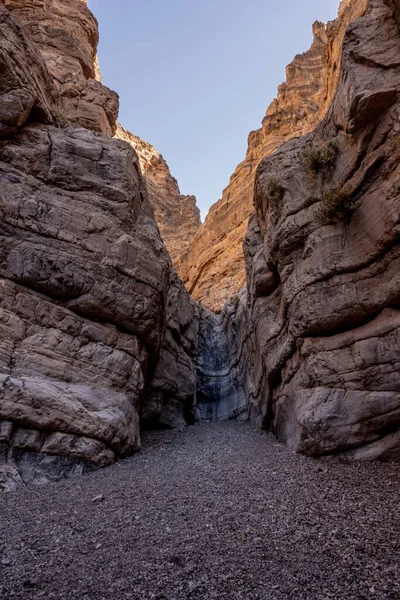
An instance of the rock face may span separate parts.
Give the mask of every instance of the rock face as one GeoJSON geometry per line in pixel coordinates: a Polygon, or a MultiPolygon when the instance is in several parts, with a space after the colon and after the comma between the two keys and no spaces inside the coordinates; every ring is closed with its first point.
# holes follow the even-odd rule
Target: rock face
{"type": "Polygon", "coordinates": [[[55,100],[54,91],[51,78],[48,73],[44,62],[31,42],[24,34],[21,25],[12,18],[7,10],[2,9],[0,13],[0,60],[2,67],[2,74],[0,82],[0,138],[15,132],[30,119],[41,121],[47,123],[53,122],[52,112],[55,100]]]}
{"type": "Polygon", "coordinates": [[[196,359],[197,381],[196,404],[196,415],[199,420],[219,421],[237,418],[247,418],[247,387],[245,361],[241,353],[243,345],[238,334],[239,328],[237,322],[240,317],[238,308],[240,300],[238,296],[231,302],[227,304],[219,316],[203,307],[199,307],[199,321],[197,355],[196,359]]]}
{"type": "MultiPolygon", "coordinates": [[[[61,126],[73,124],[124,140],[134,148],[139,156],[140,166],[146,179],[148,194],[163,239],[174,263],[180,255],[184,253],[201,223],[195,197],[181,195],[177,181],[171,176],[167,163],[154,147],[126,130],[116,122],[119,106],[118,95],[103,85],[97,58],[98,30],[97,21],[83,0],[0,0],[17,20],[13,27],[19,29],[21,24],[27,34],[26,43],[33,44],[40,51],[47,69],[43,68],[36,55],[36,62],[29,61],[23,68],[29,70],[33,63],[40,72],[33,74],[30,93],[20,90],[18,98],[7,88],[8,97],[2,96],[3,112],[12,125],[21,126],[33,111],[32,120],[55,122],[61,126]],[[53,110],[49,109],[49,95],[51,87],[53,110]]],[[[14,44],[15,52],[20,52],[20,39],[17,34],[13,43],[11,37],[2,36],[6,43],[4,53],[8,55],[7,68],[17,79],[18,73],[12,61],[13,54],[10,50],[10,44],[14,44]]],[[[9,85],[11,80],[8,74],[4,80],[9,85]]],[[[25,50],[25,55],[29,60],[29,51],[25,50]]]]}
{"type": "Polygon", "coordinates": [[[325,26],[318,22],[313,25],[314,41],[309,51],[295,57],[294,61],[287,67],[286,80],[278,89],[278,95],[267,110],[261,129],[250,133],[246,158],[236,169],[220,200],[212,206],[207,217],[184,254],[177,263],[178,271],[192,296],[210,309],[220,311],[226,300],[245,286],[246,280],[242,246],[250,216],[253,212],[254,178],[257,166],[263,157],[271,154],[287,140],[311,132],[322,119],[330,105],[337,85],[340,68],[342,41],[347,25],[364,11],[366,0],[352,0],[341,7],[339,18],[325,26]]]}
{"type": "Polygon", "coordinates": [[[118,123],[116,137],[125,141],[133,147],[138,155],[141,169],[146,180],[149,198],[163,240],[175,265],[179,257],[185,253],[191,241],[201,224],[200,213],[194,196],[183,196],[180,192],[177,180],[172,176],[165,160],[153,146],[126,130],[118,123]]]}
{"type": "Polygon", "coordinates": [[[59,99],[55,117],[61,125],[74,124],[112,136],[116,127],[116,120],[118,113],[118,95],[104,86],[96,78],[96,53],[98,41],[97,21],[82,0],[1,0],[14,17],[22,24],[30,39],[40,51],[45,61],[59,99]]]}
{"type": "MultiPolygon", "coordinates": [[[[181,427],[197,418],[215,420],[249,416],[257,426],[271,427],[291,449],[313,456],[338,455],[355,459],[400,457],[400,12],[393,0],[350,0],[341,4],[339,20],[327,27],[314,26],[315,40],[311,51],[295,59],[279,96],[254,139],[253,170],[260,152],[267,154],[256,169],[255,208],[244,243],[248,290],[232,297],[218,316],[192,300],[172,265],[154,218],[153,206],[172,254],[177,256],[199,225],[192,198],[183,200],[165,162],[155,149],[119,127],[115,140],[116,97],[100,84],[96,56],[96,24],[85,5],[52,0],[6,1],[0,5],[0,66],[3,74],[0,90],[0,433],[0,488],[10,489],[22,481],[43,481],[103,466],[136,451],[140,445],[139,422],[146,426],[181,427]],[[297,134],[306,132],[326,114],[314,131],[277,146],[297,134]],[[179,214],[184,215],[185,225],[178,229],[179,214]],[[300,111],[300,98],[308,101],[300,111]]],[[[233,205],[242,220],[221,242],[215,260],[225,261],[227,239],[232,242],[245,223],[241,191],[252,182],[245,175],[229,188],[238,196],[233,205]]],[[[215,220],[221,235],[228,210],[215,220]]],[[[217,265],[210,254],[204,273],[217,265]]],[[[203,226],[191,241],[191,249],[197,245],[203,226]]],[[[209,246],[213,248],[215,228],[210,228],[209,246]]]]}
{"type": "MultiPolygon", "coordinates": [[[[400,20],[390,0],[369,0],[362,16],[350,24],[344,37],[339,87],[326,117],[313,133],[289,142],[261,162],[257,170],[255,196],[256,213],[251,220],[245,244],[248,285],[248,324],[243,333],[250,366],[249,408],[253,421],[264,426],[272,425],[278,436],[293,450],[313,456],[340,454],[357,458],[391,458],[400,456],[400,105],[400,20]]],[[[350,9],[347,2],[342,11],[350,9]]]]}
{"type": "Polygon", "coordinates": [[[37,48],[14,18],[14,13],[0,5],[0,23],[2,36],[1,67],[9,79],[2,80],[3,138],[0,148],[1,197],[0,202],[0,456],[3,487],[12,486],[21,476],[24,481],[39,480],[110,463],[117,457],[130,454],[140,448],[139,417],[168,424],[181,419],[183,406],[189,419],[195,393],[195,350],[197,330],[195,307],[174,270],[159,234],[136,153],[128,144],[87,129],[34,122],[51,120],[58,91],[37,48]],[[11,117],[7,111],[11,94],[15,100],[11,117]]]}

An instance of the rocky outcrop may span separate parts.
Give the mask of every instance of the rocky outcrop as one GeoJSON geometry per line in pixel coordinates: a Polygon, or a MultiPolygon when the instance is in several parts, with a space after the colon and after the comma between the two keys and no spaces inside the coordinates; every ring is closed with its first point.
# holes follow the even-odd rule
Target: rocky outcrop
{"type": "Polygon", "coordinates": [[[309,51],[295,57],[294,61],[287,67],[286,80],[278,89],[278,95],[267,110],[261,129],[250,133],[246,158],[236,169],[220,200],[212,206],[203,225],[199,229],[187,251],[177,263],[178,270],[193,297],[212,310],[220,311],[226,300],[245,286],[246,278],[242,247],[250,216],[253,211],[254,179],[257,166],[262,158],[271,154],[287,140],[311,132],[324,116],[331,103],[337,84],[340,71],[341,50],[344,33],[349,23],[362,14],[365,9],[366,0],[352,0],[341,7],[339,18],[326,26],[318,22],[313,25],[314,41],[309,51]]]}
{"type": "Polygon", "coordinates": [[[200,213],[194,196],[183,196],[180,192],[177,180],[171,175],[168,165],[162,156],[153,146],[126,130],[118,123],[116,137],[125,141],[133,147],[138,155],[141,169],[147,184],[149,199],[154,211],[155,218],[160,230],[161,236],[175,265],[179,256],[184,255],[191,241],[201,224],[200,213]]]}
{"type": "MultiPolygon", "coordinates": [[[[119,106],[118,95],[103,85],[97,58],[98,32],[97,21],[83,0],[1,0],[10,12],[15,18],[13,27],[20,30],[22,25],[26,34],[24,43],[30,45],[30,52],[35,52],[35,60],[30,59],[24,67],[28,72],[34,65],[30,93],[20,89],[18,98],[8,86],[2,100],[4,114],[15,130],[27,121],[32,112],[32,121],[54,122],[62,127],[73,124],[123,140],[130,144],[138,154],[141,168],[146,180],[149,198],[164,241],[174,263],[180,255],[184,253],[201,223],[195,197],[181,195],[177,181],[171,176],[167,163],[154,147],[126,130],[116,122],[119,106]],[[42,54],[43,61],[38,60],[37,49],[42,54]]],[[[11,37],[5,35],[4,55],[8,55],[7,68],[18,79],[18,70],[12,62],[14,54],[22,51],[19,46],[21,38],[15,32],[14,52],[10,52],[11,37]]],[[[7,86],[11,85],[11,79],[8,74],[4,80],[7,86]]],[[[29,60],[29,52],[25,50],[25,55],[29,60]]],[[[18,80],[13,83],[18,90],[18,80]]],[[[8,124],[5,133],[10,130],[8,124]]]]}
{"type": "MultiPolygon", "coordinates": [[[[272,425],[279,438],[293,450],[313,456],[338,455],[359,458],[391,458],[400,456],[400,151],[400,102],[400,42],[399,19],[390,0],[368,0],[365,14],[350,24],[344,38],[339,86],[331,107],[322,123],[313,133],[289,142],[261,162],[257,170],[255,194],[256,214],[252,217],[245,244],[248,284],[249,322],[243,333],[250,365],[249,408],[253,421],[264,426],[272,425]]],[[[350,9],[347,2],[341,11],[350,9]]]]}
{"type": "Polygon", "coordinates": [[[83,0],[1,0],[11,13],[24,28],[30,40],[40,51],[46,64],[59,99],[54,119],[61,125],[74,124],[112,136],[115,130],[118,111],[118,95],[104,86],[96,78],[96,55],[98,40],[98,31],[97,22],[83,0]]]}
{"type": "Polygon", "coordinates": [[[8,106],[7,85],[21,101],[9,120],[6,109],[0,155],[1,196],[0,201],[0,458],[3,487],[12,486],[21,476],[24,481],[41,480],[112,463],[116,458],[136,452],[140,444],[139,419],[151,416],[152,422],[173,422],[190,403],[189,415],[195,392],[195,351],[197,328],[195,309],[181,281],[177,277],[154,220],[136,153],[128,144],[87,129],[34,122],[51,120],[52,84],[43,59],[8,10],[0,5],[3,48],[16,48],[12,53],[0,52],[2,72],[9,75],[9,82],[1,81],[8,106]]]}
{"type": "Polygon", "coordinates": [[[174,269],[171,270],[168,291],[166,299],[166,318],[164,334],[162,340],[160,356],[147,393],[141,416],[144,426],[176,427],[181,428],[187,423],[194,423],[196,383],[196,360],[198,327],[199,319],[198,306],[191,299],[174,269]]]}

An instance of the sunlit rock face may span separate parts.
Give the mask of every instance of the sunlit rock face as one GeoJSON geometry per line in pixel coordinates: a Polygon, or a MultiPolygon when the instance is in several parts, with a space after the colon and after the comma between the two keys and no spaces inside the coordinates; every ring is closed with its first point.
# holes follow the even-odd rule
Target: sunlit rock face
{"type": "Polygon", "coordinates": [[[200,309],[197,356],[196,360],[197,378],[196,403],[196,415],[198,419],[214,421],[233,419],[238,417],[247,418],[246,372],[240,356],[240,341],[237,334],[236,319],[237,304],[225,306],[222,315],[217,315],[204,308],[200,309]]]}
{"type": "Polygon", "coordinates": [[[177,181],[171,174],[168,166],[162,155],[150,144],[128,131],[118,124],[115,136],[129,143],[135,150],[139,158],[140,166],[146,181],[149,199],[154,211],[155,219],[159,227],[161,235],[171,257],[173,264],[176,265],[178,257],[184,254],[201,223],[199,210],[197,206],[195,197],[181,195],[177,181]]]}
{"type": "Polygon", "coordinates": [[[245,243],[248,290],[248,325],[245,331],[246,353],[250,366],[249,409],[253,422],[271,427],[291,449],[313,456],[342,455],[352,458],[398,458],[400,454],[400,198],[400,42],[399,19],[393,2],[381,0],[369,0],[362,16],[350,24],[344,37],[339,87],[326,117],[313,133],[289,142],[261,162],[257,170],[255,189],[255,214],[251,220],[245,243]],[[330,169],[311,165],[306,155],[331,148],[330,169]]]}
{"type": "Polygon", "coordinates": [[[23,27],[11,17],[9,12],[1,6],[0,35],[0,61],[2,68],[0,84],[0,137],[5,137],[14,133],[30,119],[37,120],[46,123],[52,123],[56,96],[52,80],[47,70],[46,65],[35,46],[24,33],[23,27]]]}
{"type": "Polygon", "coordinates": [[[277,97],[269,106],[260,129],[250,133],[246,158],[236,169],[220,200],[212,206],[203,225],[198,230],[187,250],[177,262],[178,271],[192,296],[211,310],[220,311],[225,302],[245,286],[246,278],[242,246],[246,232],[249,218],[253,211],[254,179],[257,166],[263,157],[271,154],[287,140],[307,133],[313,130],[321,120],[330,106],[337,84],[340,71],[341,50],[344,33],[348,24],[363,12],[367,0],[351,0],[341,7],[340,16],[326,27],[320,22],[313,25],[314,42],[308,51],[295,57],[294,61],[287,67],[286,82],[279,87],[277,97]]]}

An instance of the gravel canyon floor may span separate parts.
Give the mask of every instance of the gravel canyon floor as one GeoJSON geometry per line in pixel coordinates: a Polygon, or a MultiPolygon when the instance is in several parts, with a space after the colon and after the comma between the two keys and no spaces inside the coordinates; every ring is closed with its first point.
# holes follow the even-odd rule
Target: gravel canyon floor
{"type": "Polygon", "coordinates": [[[291,453],[271,435],[254,430],[245,422],[194,425],[183,432],[163,431],[144,434],[143,450],[139,455],[89,475],[39,487],[29,487],[0,497],[0,599],[117,600],[229,599],[260,600],[379,600],[400,598],[400,571],[399,470],[395,464],[322,462],[291,453]]]}

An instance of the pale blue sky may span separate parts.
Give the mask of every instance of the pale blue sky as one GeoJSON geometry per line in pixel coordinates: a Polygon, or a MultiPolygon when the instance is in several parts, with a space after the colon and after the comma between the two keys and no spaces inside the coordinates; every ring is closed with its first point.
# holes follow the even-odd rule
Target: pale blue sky
{"type": "Polygon", "coordinates": [[[295,55],[307,50],[312,40],[311,26],[316,19],[325,22],[336,17],[339,0],[213,0],[89,0],[89,6],[99,21],[100,31],[99,59],[104,83],[119,93],[121,105],[119,119],[123,126],[155,146],[168,162],[171,172],[178,180],[182,193],[196,195],[203,219],[211,204],[218,200],[236,166],[245,156],[248,132],[259,127],[269,103],[276,96],[276,88],[285,78],[285,67],[295,55]]]}

